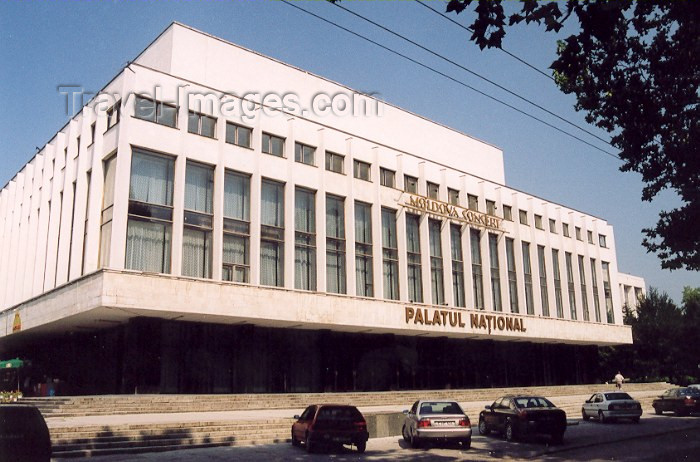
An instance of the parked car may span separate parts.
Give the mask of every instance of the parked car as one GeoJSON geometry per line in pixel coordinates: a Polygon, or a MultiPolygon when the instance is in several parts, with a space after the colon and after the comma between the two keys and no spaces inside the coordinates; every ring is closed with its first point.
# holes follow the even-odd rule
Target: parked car
{"type": "Polygon", "coordinates": [[[653,400],[652,405],[657,415],[661,414],[665,411],[671,411],[680,416],[687,415],[694,411],[700,411],[700,389],[686,387],[681,388],[675,388],[667,390],[657,398],[653,400]]]}
{"type": "Polygon", "coordinates": [[[566,429],[566,413],[544,397],[530,396],[505,396],[495,400],[491,405],[487,405],[481,412],[479,418],[479,433],[486,436],[492,431],[497,431],[504,435],[507,441],[511,441],[519,437],[529,435],[549,435],[554,443],[561,443],[566,429]]]}
{"type": "Polygon", "coordinates": [[[692,384],[687,386],[689,387],[687,388],[692,388],[700,390],[700,384],[692,384]]]}
{"type": "Polygon", "coordinates": [[[307,452],[314,452],[317,447],[328,446],[354,445],[360,453],[364,453],[369,435],[365,418],[356,407],[348,405],[332,404],[321,404],[308,406],[301,416],[295,415],[296,422],[292,425],[291,434],[292,445],[299,446],[304,442],[307,452]]]}
{"type": "Polygon", "coordinates": [[[52,451],[49,431],[45,421],[39,410],[34,406],[23,404],[0,404],[0,462],[49,462],[52,451]]]}
{"type": "Polygon", "coordinates": [[[634,422],[638,423],[642,414],[642,410],[641,403],[633,398],[628,394],[624,392],[602,392],[593,394],[582,406],[582,416],[583,420],[589,420],[590,417],[597,418],[599,422],[603,423],[618,419],[630,419],[634,422]]]}
{"type": "Polygon", "coordinates": [[[412,447],[417,448],[424,442],[459,442],[463,448],[469,448],[471,444],[471,438],[472,432],[469,418],[461,407],[456,401],[446,400],[419,400],[414,403],[410,410],[404,410],[405,417],[402,432],[404,440],[411,443],[412,447]]]}

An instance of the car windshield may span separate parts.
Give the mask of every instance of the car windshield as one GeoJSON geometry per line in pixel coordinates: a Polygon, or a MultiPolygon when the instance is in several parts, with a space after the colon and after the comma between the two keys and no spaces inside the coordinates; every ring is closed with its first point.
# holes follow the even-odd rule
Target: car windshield
{"type": "Polygon", "coordinates": [[[460,406],[455,402],[423,402],[420,407],[420,414],[464,414],[460,406]]]}
{"type": "Polygon", "coordinates": [[[606,399],[609,400],[632,400],[633,398],[629,395],[627,393],[621,392],[617,392],[613,393],[606,393],[604,394],[606,399]]]}
{"type": "Polygon", "coordinates": [[[681,395],[685,395],[700,396],[700,389],[688,387],[686,388],[682,388],[678,391],[681,395]]]}
{"type": "Polygon", "coordinates": [[[545,408],[556,407],[555,405],[545,398],[541,397],[520,397],[514,399],[516,407],[521,408],[545,408]]]}
{"type": "Polygon", "coordinates": [[[327,406],[323,406],[318,412],[316,420],[362,420],[362,417],[359,411],[355,407],[327,406]]]}

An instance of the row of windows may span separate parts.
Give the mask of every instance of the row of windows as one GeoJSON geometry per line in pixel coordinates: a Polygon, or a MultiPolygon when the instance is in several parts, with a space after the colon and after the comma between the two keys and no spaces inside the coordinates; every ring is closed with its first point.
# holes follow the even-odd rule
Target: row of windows
{"type": "MultiPolygon", "coordinates": [[[[132,156],[125,268],[151,272],[170,273],[173,208],[174,158],[135,149],[132,156]]],[[[214,168],[189,161],[186,165],[182,262],[182,275],[206,278],[212,278],[212,255],[214,168]]],[[[250,176],[227,170],[224,179],[224,209],[222,279],[250,283],[250,176]]],[[[284,183],[263,178],[261,184],[260,227],[260,285],[284,286],[285,212],[284,183]]],[[[317,273],[316,191],[296,186],[294,195],[294,288],[317,291],[317,273]]],[[[345,198],[328,194],[325,199],[326,292],[347,294],[345,198]]],[[[503,311],[498,235],[469,228],[473,301],[476,309],[484,309],[481,239],[486,233],[489,256],[493,310],[503,311]]],[[[356,200],[354,208],[356,295],[374,298],[373,251],[371,205],[356,200]]],[[[505,237],[507,291],[510,311],[518,314],[523,303],[527,314],[535,314],[530,243],[522,241],[522,265],[515,262],[515,240],[505,237]],[[518,274],[522,270],[525,300],[518,301],[518,274]]],[[[381,250],[383,299],[399,300],[399,255],[395,209],[381,208],[381,250]]],[[[405,217],[408,297],[411,302],[424,303],[420,216],[406,212],[405,217]]],[[[445,304],[445,264],[442,249],[442,220],[428,219],[431,302],[435,304],[445,304]]],[[[465,275],[461,225],[450,223],[449,228],[453,299],[456,306],[465,307],[465,275]]],[[[102,215],[102,252],[108,252],[113,201],[114,156],[105,165],[105,192],[102,215]]],[[[544,246],[536,246],[543,316],[550,316],[544,246]]],[[[566,277],[571,319],[577,319],[573,255],[565,251],[566,277]]],[[[552,249],[556,317],[564,318],[558,249],[552,249]]],[[[583,319],[589,320],[585,263],[583,256],[577,256],[583,319]]],[[[608,263],[602,262],[604,293],[608,322],[614,322],[608,263]]],[[[595,259],[590,261],[595,320],[601,320],[595,259]]]]}

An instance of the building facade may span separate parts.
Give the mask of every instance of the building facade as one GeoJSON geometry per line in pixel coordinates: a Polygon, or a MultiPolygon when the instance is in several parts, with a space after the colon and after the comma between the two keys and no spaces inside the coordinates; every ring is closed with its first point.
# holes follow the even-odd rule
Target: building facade
{"type": "Polygon", "coordinates": [[[175,22],[69,121],[0,192],[0,352],[28,357],[49,376],[59,377],[73,393],[318,391],[323,390],[368,390],[575,383],[594,379],[598,346],[631,343],[631,329],[622,323],[622,300],[612,226],[604,220],[505,186],[502,151],[495,147],[340,85],[175,22]]]}

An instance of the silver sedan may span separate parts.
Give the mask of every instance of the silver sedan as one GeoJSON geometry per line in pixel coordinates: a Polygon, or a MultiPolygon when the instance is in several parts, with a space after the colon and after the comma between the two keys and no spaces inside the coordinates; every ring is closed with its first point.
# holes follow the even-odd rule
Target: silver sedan
{"type": "Polygon", "coordinates": [[[420,446],[422,442],[460,442],[463,448],[469,448],[471,444],[471,436],[472,432],[470,420],[461,407],[456,401],[440,400],[419,400],[414,403],[410,410],[404,410],[405,418],[402,433],[404,440],[411,443],[412,447],[416,448],[420,446]]]}
{"type": "Polygon", "coordinates": [[[603,392],[594,394],[582,405],[582,414],[583,420],[587,420],[592,417],[597,419],[602,423],[613,420],[620,419],[630,419],[634,422],[638,423],[642,414],[642,410],[640,402],[634,399],[625,392],[603,392]]]}

